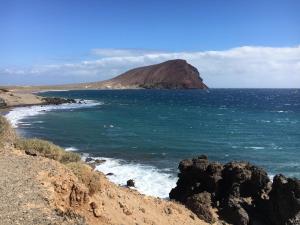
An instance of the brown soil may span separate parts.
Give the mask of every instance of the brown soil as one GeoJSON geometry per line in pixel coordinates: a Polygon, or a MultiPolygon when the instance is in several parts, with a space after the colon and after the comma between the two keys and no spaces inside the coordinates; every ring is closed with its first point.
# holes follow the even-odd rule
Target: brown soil
{"type": "Polygon", "coordinates": [[[52,224],[114,224],[118,225],[122,224],[127,225],[135,224],[180,225],[204,225],[206,223],[197,218],[197,216],[180,204],[173,202],[143,195],[134,190],[127,188],[118,186],[112,183],[100,172],[100,190],[91,196],[86,186],[79,182],[76,176],[62,164],[56,161],[41,157],[35,156],[28,156],[22,151],[14,149],[1,150],[0,152],[0,220],[2,225],[19,224],[37,224],[41,225],[52,224]]]}

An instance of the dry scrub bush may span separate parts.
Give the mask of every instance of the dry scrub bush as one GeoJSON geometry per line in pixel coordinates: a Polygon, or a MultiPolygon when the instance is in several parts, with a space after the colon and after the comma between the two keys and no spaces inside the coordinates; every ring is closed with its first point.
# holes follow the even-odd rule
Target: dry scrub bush
{"type": "Polygon", "coordinates": [[[86,164],[85,164],[81,162],[75,162],[71,163],[68,163],[67,166],[77,177],[79,180],[80,181],[88,187],[89,191],[89,195],[93,195],[96,191],[97,192],[101,190],[101,175],[98,173],[92,170],[92,168],[86,164]]]}
{"type": "Polygon", "coordinates": [[[14,130],[11,126],[9,122],[2,116],[0,116],[0,147],[4,147],[6,145],[11,145],[15,142],[16,138],[16,134],[14,130]]]}
{"type": "Polygon", "coordinates": [[[76,154],[78,153],[64,151],[62,156],[61,157],[60,162],[66,164],[64,163],[77,162],[81,160],[81,158],[79,154],[76,154]]]}
{"type": "Polygon", "coordinates": [[[63,163],[75,162],[80,161],[80,155],[76,153],[71,152],[67,152],[62,148],[48,141],[43,140],[35,138],[31,139],[20,139],[16,141],[15,146],[15,147],[20,149],[26,151],[30,150],[36,152],[38,156],[39,155],[48,158],[53,159],[59,161],[63,163]]]}

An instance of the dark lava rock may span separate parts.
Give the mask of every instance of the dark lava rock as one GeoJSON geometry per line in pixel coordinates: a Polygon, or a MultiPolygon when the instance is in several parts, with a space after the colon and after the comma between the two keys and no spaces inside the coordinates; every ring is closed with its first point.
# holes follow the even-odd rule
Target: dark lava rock
{"type": "Polygon", "coordinates": [[[87,157],[85,161],[86,162],[88,163],[89,162],[93,161],[93,158],[89,157],[87,157]]]}
{"type": "Polygon", "coordinates": [[[112,173],[107,173],[106,176],[111,176],[115,174],[112,173]]]}
{"type": "Polygon", "coordinates": [[[198,194],[192,195],[193,196],[187,198],[186,204],[187,208],[188,208],[194,212],[199,218],[207,222],[208,223],[212,223],[215,221],[212,213],[211,200],[211,194],[207,192],[203,192],[198,194]]]}
{"type": "Polygon", "coordinates": [[[25,154],[32,156],[38,156],[39,155],[37,151],[33,149],[26,149],[25,152],[25,154]]]}
{"type": "Polygon", "coordinates": [[[221,218],[230,223],[236,225],[244,225],[253,224],[254,221],[261,224],[288,225],[300,225],[300,180],[293,178],[287,178],[281,175],[275,176],[272,184],[266,172],[262,169],[247,162],[231,162],[224,164],[209,161],[206,156],[201,156],[197,158],[182,160],[179,165],[179,170],[177,186],[171,190],[169,197],[183,203],[202,219],[208,222],[213,220],[212,216],[209,212],[209,207],[217,207],[221,218]]]}
{"type": "Polygon", "coordinates": [[[235,225],[248,225],[250,221],[250,219],[247,211],[243,208],[238,199],[230,198],[227,203],[228,204],[223,204],[223,208],[221,208],[220,213],[222,218],[225,218],[227,222],[228,222],[235,225]]]}
{"type": "Polygon", "coordinates": [[[107,161],[102,159],[101,160],[99,159],[97,159],[93,161],[93,159],[91,158],[87,158],[86,161],[92,168],[94,170],[96,167],[97,166],[105,162],[107,161]]]}
{"type": "Polygon", "coordinates": [[[77,102],[73,99],[69,99],[54,97],[45,97],[41,99],[43,100],[45,105],[56,105],[68,103],[75,103],[77,102]]]}
{"type": "Polygon", "coordinates": [[[127,181],[127,187],[135,187],[135,183],[133,179],[131,179],[127,181]]]}
{"type": "Polygon", "coordinates": [[[107,161],[103,159],[96,159],[95,162],[98,166],[99,165],[107,161]]]}
{"type": "Polygon", "coordinates": [[[262,210],[268,209],[266,212],[269,220],[275,225],[300,225],[300,180],[293,178],[287,178],[282,175],[276,175],[273,180],[272,189],[269,195],[269,200],[265,202],[267,203],[262,205],[262,210]]]}

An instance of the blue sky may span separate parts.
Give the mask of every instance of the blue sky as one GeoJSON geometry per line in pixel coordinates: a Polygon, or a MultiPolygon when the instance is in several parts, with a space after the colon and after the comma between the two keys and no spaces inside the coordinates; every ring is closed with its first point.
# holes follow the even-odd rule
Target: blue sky
{"type": "MultiPolygon", "coordinates": [[[[215,51],[221,54],[230,50],[244,47],[249,46],[255,49],[261,62],[261,49],[270,49],[277,52],[281,49],[289,48],[291,52],[284,58],[276,59],[276,64],[288,60],[295,68],[287,74],[298,70],[299,60],[298,54],[300,42],[300,1],[296,0],[248,1],[235,0],[179,1],[147,1],[139,0],[99,1],[59,0],[43,1],[39,0],[33,1],[0,0],[0,83],[8,84],[21,83],[27,84],[50,83],[66,83],[71,79],[77,82],[99,80],[106,79],[134,66],[144,65],[148,63],[155,63],[162,59],[168,59],[177,56],[182,56],[186,53],[194,54],[215,51]],[[142,57],[154,54],[160,56],[153,60],[125,63],[127,59],[118,65],[116,57],[142,57]],[[114,57],[116,61],[106,67],[102,64],[99,70],[99,60],[110,59],[114,57]],[[78,72],[75,68],[82,68],[85,63],[94,64],[95,69],[78,72]]],[[[204,78],[211,82],[210,86],[219,87],[226,76],[220,78],[216,85],[217,75],[206,69],[202,70],[197,65],[204,66],[194,60],[197,67],[204,78]]],[[[233,86],[247,87],[245,80],[233,86]]],[[[251,59],[252,64],[256,61],[251,49],[251,59]]],[[[274,59],[267,59],[266,64],[273,64],[274,59]]],[[[266,73],[272,76],[273,67],[266,73]]],[[[247,81],[250,86],[256,83],[247,81]]],[[[294,74],[296,81],[299,74],[294,74]]],[[[290,84],[287,79],[285,87],[290,84]]],[[[213,60],[211,67],[216,66],[213,60]]],[[[274,87],[281,82],[276,81],[274,87]]],[[[253,77],[256,81],[260,77],[253,77]]],[[[239,58],[233,58],[238,62],[239,58]]],[[[209,67],[209,63],[203,67],[209,67]]]]}

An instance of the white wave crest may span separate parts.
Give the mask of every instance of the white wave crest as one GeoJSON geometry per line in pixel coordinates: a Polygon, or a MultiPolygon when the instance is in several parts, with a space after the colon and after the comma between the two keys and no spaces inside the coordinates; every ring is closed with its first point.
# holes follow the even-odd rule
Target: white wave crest
{"type": "Polygon", "coordinates": [[[81,108],[97,106],[98,105],[102,105],[103,103],[91,100],[83,100],[85,101],[76,100],[76,103],[69,103],[58,105],[41,105],[25,107],[20,107],[12,109],[10,112],[5,115],[5,116],[11,123],[14,128],[17,128],[21,120],[28,117],[35,116],[41,114],[43,114],[49,111],[60,110],[64,110],[81,108]]]}
{"type": "Polygon", "coordinates": [[[65,151],[78,151],[78,149],[74,147],[70,146],[72,147],[69,147],[65,148],[65,151]]]}
{"type": "Polygon", "coordinates": [[[109,180],[117,184],[122,185],[126,185],[128,179],[133,179],[135,182],[135,186],[138,191],[143,194],[163,198],[169,198],[169,193],[174,186],[175,188],[177,179],[174,175],[164,172],[167,170],[160,170],[153,166],[144,165],[136,163],[129,163],[125,161],[118,159],[108,158],[98,157],[100,158],[93,157],[93,159],[103,159],[107,161],[97,166],[96,170],[103,172],[105,174],[111,173],[114,175],[107,176],[109,180]]]}

